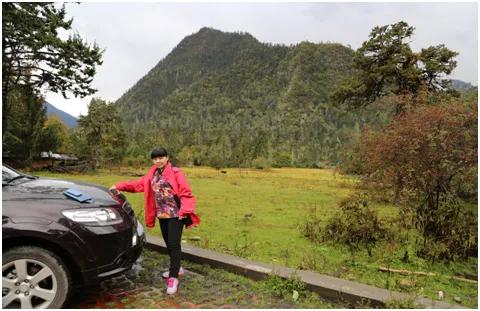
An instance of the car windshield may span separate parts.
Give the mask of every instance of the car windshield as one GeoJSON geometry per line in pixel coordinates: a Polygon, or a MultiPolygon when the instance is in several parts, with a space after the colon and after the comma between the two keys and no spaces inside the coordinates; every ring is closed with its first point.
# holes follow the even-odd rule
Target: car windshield
{"type": "Polygon", "coordinates": [[[31,179],[31,178],[35,178],[34,177],[24,174],[9,167],[3,165],[2,168],[2,184],[9,183],[13,181],[14,180],[19,179],[23,177],[31,179]]]}
{"type": "Polygon", "coordinates": [[[7,182],[12,179],[18,176],[20,176],[22,175],[18,172],[12,169],[5,166],[2,166],[2,182],[7,182]]]}

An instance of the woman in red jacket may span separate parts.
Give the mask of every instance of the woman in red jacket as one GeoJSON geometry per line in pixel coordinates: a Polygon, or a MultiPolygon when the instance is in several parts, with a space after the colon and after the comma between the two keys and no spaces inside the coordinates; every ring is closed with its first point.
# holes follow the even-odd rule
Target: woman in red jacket
{"type": "Polygon", "coordinates": [[[180,265],[181,255],[181,242],[182,230],[184,225],[188,228],[194,227],[200,223],[200,218],[195,213],[196,202],[184,175],[178,168],[172,166],[169,160],[167,151],[163,148],[156,148],[151,153],[153,165],[145,176],[135,181],[120,182],[110,188],[128,192],[144,192],[145,206],[145,217],[146,227],[153,228],[157,217],[159,219],[161,231],[170,257],[170,270],[162,275],[167,278],[167,294],[175,294],[178,288],[178,276],[183,274],[184,272],[180,265]]]}

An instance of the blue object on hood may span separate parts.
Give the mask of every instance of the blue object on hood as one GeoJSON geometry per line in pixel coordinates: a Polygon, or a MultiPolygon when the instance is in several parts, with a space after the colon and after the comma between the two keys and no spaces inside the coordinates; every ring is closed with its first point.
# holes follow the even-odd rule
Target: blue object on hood
{"type": "Polygon", "coordinates": [[[81,203],[92,203],[94,199],[82,193],[81,191],[72,188],[63,192],[66,196],[75,200],[81,203]]]}

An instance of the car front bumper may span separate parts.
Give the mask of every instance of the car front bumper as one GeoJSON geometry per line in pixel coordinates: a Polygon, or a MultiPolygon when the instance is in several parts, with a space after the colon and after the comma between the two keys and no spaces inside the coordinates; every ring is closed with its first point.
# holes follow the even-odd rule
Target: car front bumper
{"type": "Polygon", "coordinates": [[[95,268],[82,271],[83,281],[84,284],[91,284],[117,275],[129,270],[141,254],[146,239],[144,229],[142,224],[136,221],[136,230],[131,236],[130,246],[125,248],[125,250],[119,253],[114,257],[111,258],[111,263],[95,268]]]}

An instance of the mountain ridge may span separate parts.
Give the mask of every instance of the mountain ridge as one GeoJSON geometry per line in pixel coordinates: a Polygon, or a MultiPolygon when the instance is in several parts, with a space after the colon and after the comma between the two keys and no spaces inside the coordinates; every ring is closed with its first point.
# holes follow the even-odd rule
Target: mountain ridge
{"type": "Polygon", "coordinates": [[[78,120],[78,119],[71,115],[57,108],[53,105],[45,101],[45,106],[47,110],[46,112],[47,116],[48,117],[52,115],[57,115],[60,119],[63,122],[70,128],[75,128],[77,124],[78,120]]]}
{"type": "Polygon", "coordinates": [[[115,102],[118,108],[131,142],[126,154],[137,157],[157,145],[167,146],[174,157],[178,157],[184,163],[215,166],[222,165],[228,166],[259,165],[310,167],[320,167],[326,162],[336,163],[341,155],[341,145],[350,140],[353,134],[359,133],[364,125],[386,122],[391,111],[391,103],[381,102],[366,108],[354,111],[343,105],[332,102],[329,98],[337,84],[354,73],[354,50],[339,43],[314,43],[306,41],[291,45],[262,43],[247,33],[238,32],[230,33],[204,27],[198,32],[186,37],[164,58],[115,102]]]}

